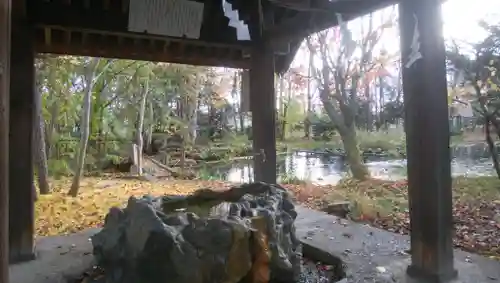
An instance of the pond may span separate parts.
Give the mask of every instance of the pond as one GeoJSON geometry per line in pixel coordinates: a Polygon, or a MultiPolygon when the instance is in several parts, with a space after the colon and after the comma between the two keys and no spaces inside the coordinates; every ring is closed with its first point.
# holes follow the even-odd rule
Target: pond
{"type": "MultiPolygon", "coordinates": [[[[322,154],[298,151],[281,157],[278,161],[278,175],[282,178],[306,180],[318,184],[335,184],[341,179],[349,176],[348,167],[340,157],[326,154],[322,154]]],[[[248,182],[252,181],[253,175],[253,163],[249,160],[245,160],[226,165],[212,166],[204,168],[201,173],[203,178],[227,180],[233,182],[248,182]]],[[[373,178],[392,180],[397,180],[406,178],[406,159],[371,158],[365,161],[373,178]]],[[[487,158],[475,159],[466,158],[462,159],[452,159],[452,174],[455,176],[487,176],[495,174],[493,169],[491,160],[487,158]]]]}

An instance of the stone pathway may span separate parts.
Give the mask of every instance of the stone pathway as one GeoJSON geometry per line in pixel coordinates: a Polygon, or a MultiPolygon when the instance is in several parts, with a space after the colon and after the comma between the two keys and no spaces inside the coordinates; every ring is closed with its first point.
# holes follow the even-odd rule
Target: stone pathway
{"type": "MultiPolygon", "coordinates": [[[[304,253],[308,252],[317,255],[319,260],[326,261],[325,257],[333,255],[339,257],[347,266],[347,277],[346,282],[406,282],[405,271],[410,261],[410,256],[404,252],[409,249],[409,236],[392,233],[366,225],[350,222],[325,213],[297,206],[298,217],[296,221],[297,233],[303,243],[304,253]]],[[[472,282],[476,283],[489,282],[500,282],[500,262],[485,257],[464,252],[459,250],[455,250],[455,266],[459,273],[459,282],[472,282]]]]}
{"type": "Polygon", "coordinates": [[[89,237],[99,231],[99,229],[90,229],[83,232],[73,234],[65,236],[42,237],[36,241],[36,245],[37,259],[32,261],[9,266],[9,283],[73,283],[74,279],[81,275],[92,267],[93,260],[92,247],[89,237]]]}
{"type": "MultiPolygon", "coordinates": [[[[335,258],[340,258],[346,265],[347,278],[343,282],[408,282],[405,276],[405,270],[409,263],[409,255],[403,252],[409,248],[409,237],[392,233],[365,225],[350,222],[324,213],[301,207],[297,207],[298,215],[296,222],[297,233],[304,245],[304,252],[317,256],[320,261],[328,262],[335,258]]],[[[79,233],[66,236],[46,237],[38,239],[37,244],[38,260],[10,266],[10,283],[67,283],[69,279],[79,276],[92,265],[92,246],[89,240],[90,235],[97,233],[97,228],[79,233]]],[[[500,282],[500,262],[476,255],[457,250],[455,254],[456,261],[455,265],[459,272],[459,282],[486,283],[500,282]]]]}

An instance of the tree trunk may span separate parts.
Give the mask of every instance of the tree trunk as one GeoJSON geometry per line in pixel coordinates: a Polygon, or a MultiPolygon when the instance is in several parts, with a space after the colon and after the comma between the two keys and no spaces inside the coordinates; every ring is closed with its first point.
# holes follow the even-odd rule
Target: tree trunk
{"type": "Polygon", "coordinates": [[[188,139],[189,133],[189,127],[185,126],[185,128],[184,126],[181,133],[182,137],[181,147],[180,149],[181,153],[179,163],[180,167],[180,171],[179,174],[181,179],[183,179],[185,177],[186,157],[186,140],[188,139]]]}
{"type": "Polygon", "coordinates": [[[98,126],[96,140],[97,151],[97,155],[101,158],[105,158],[107,152],[106,151],[106,143],[104,135],[104,116],[105,108],[104,106],[99,104],[98,119],[98,126]]]}
{"type": "Polygon", "coordinates": [[[188,137],[191,144],[195,144],[197,139],[198,117],[197,109],[198,107],[198,102],[196,99],[195,102],[194,100],[190,106],[190,107],[194,107],[193,108],[190,113],[189,128],[189,132],[188,137]]]}
{"type": "Polygon", "coordinates": [[[146,151],[148,154],[152,154],[152,140],[153,128],[155,123],[154,118],[154,113],[153,104],[151,101],[149,104],[149,125],[147,133],[147,138],[146,142],[147,144],[146,151]]]}
{"type": "Polygon", "coordinates": [[[291,75],[289,75],[288,80],[287,98],[285,102],[283,104],[283,111],[282,124],[282,128],[281,139],[284,141],[286,138],[287,128],[288,122],[287,124],[288,113],[288,109],[291,101],[292,91],[292,82],[291,75]]]}
{"type": "Polygon", "coordinates": [[[311,84],[312,70],[313,58],[313,54],[314,53],[310,52],[309,59],[308,70],[307,87],[306,108],[306,115],[304,121],[304,134],[305,138],[310,138],[311,134],[311,124],[309,119],[310,117],[312,105],[311,106],[312,99],[311,84]]]}
{"type": "Polygon", "coordinates": [[[245,132],[245,117],[244,113],[243,113],[240,108],[238,115],[239,114],[240,131],[240,133],[244,134],[245,132]]]}
{"type": "MultiPolygon", "coordinates": [[[[185,96],[182,100],[181,105],[182,105],[182,109],[180,117],[182,117],[185,123],[187,124],[186,135],[183,136],[184,141],[188,142],[189,144],[193,144],[196,142],[197,134],[197,117],[198,99],[197,94],[185,94],[185,96]]],[[[184,135],[184,130],[183,133],[184,135]]]]}
{"type": "Polygon", "coordinates": [[[378,92],[379,98],[378,96],[379,100],[378,106],[379,104],[378,119],[378,125],[377,130],[380,130],[384,123],[382,115],[383,115],[384,96],[383,80],[382,77],[379,77],[379,88],[378,92]]]}
{"type": "Polygon", "coordinates": [[[149,83],[150,82],[146,81],[144,88],[142,92],[140,103],[139,116],[137,128],[136,133],[136,141],[138,149],[137,150],[137,158],[136,156],[137,164],[137,174],[141,177],[143,170],[143,157],[142,155],[144,146],[143,135],[143,130],[145,111],[146,109],[147,95],[149,91],[149,83]]]}
{"type": "Polygon", "coordinates": [[[50,194],[50,189],[48,181],[48,170],[46,150],[45,139],[45,126],[41,108],[42,98],[41,93],[37,92],[35,95],[35,107],[36,113],[34,127],[34,147],[35,163],[37,171],[37,176],[40,194],[50,194]]]}
{"type": "MultiPolygon", "coordinates": [[[[47,128],[46,127],[45,131],[46,153],[48,158],[52,158],[54,153],[53,148],[55,145],[57,148],[57,144],[52,144],[55,142],[53,137],[56,131],[56,124],[58,123],[59,113],[60,108],[59,97],[57,97],[61,95],[60,91],[56,91],[56,72],[57,66],[52,66],[48,68],[49,72],[48,77],[48,87],[53,91],[49,91],[49,97],[46,99],[51,102],[51,106],[49,107],[50,117],[50,121],[47,128]],[[56,97],[56,92],[58,94],[56,97]]],[[[55,156],[57,160],[60,156],[55,156]]]]}
{"type": "MultiPolygon", "coordinates": [[[[48,158],[54,157],[59,159],[59,156],[57,156],[58,152],[54,152],[54,148],[57,147],[56,141],[54,140],[54,136],[57,136],[58,129],[60,106],[59,97],[49,97],[50,100],[54,99],[55,100],[52,104],[50,108],[50,121],[47,128],[45,130],[46,153],[48,158]],[[53,155],[56,154],[56,156],[53,155]]],[[[53,93],[52,91],[48,93],[53,93]]],[[[50,95],[53,96],[53,94],[50,95]]]]}
{"type": "MultiPolygon", "coordinates": [[[[242,105],[240,102],[239,107],[239,116],[240,130],[242,134],[245,134],[245,112],[243,111],[244,109],[240,106],[242,105]]],[[[244,72],[240,71],[238,77],[239,77],[240,95],[240,100],[243,91],[241,87],[243,78],[243,73],[244,72]]]]}
{"type": "Polygon", "coordinates": [[[364,90],[365,93],[364,94],[367,99],[366,101],[366,105],[365,109],[366,113],[365,112],[366,120],[366,130],[370,132],[373,131],[373,118],[371,106],[372,97],[371,96],[370,87],[367,85],[364,90]]]}
{"type": "Polygon", "coordinates": [[[81,126],[80,131],[80,145],[79,150],[77,154],[77,165],[71,187],[68,193],[71,197],[76,197],[78,194],[81,176],[83,173],[85,161],[85,157],[87,149],[90,132],[90,121],[92,97],[92,93],[94,82],[95,72],[96,68],[99,63],[100,59],[96,58],[92,58],[90,62],[86,67],[85,74],[85,80],[86,80],[84,96],[83,101],[83,106],[81,119],[80,126],[81,126]]]}
{"type": "Polygon", "coordinates": [[[353,178],[360,180],[367,180],[370,176],[369,172],[361,156],[361,152],[358,147],[357,142],[356,132],[354,127],[348,127],[339,131],[346,155],[346,158],[350,168],[353,178]]]}
{"type": "Polygon", "coordinates": [[[360,180],[367,180],[370,176],[369,172],[361,157],[361,153],[358,147],[355,127],[351,117],[354,117],[353,113],[345,113],[351,109],[345,106],[343,111],[339,114],[329,99],[329,89],[326,90],[322,90],[320,94],[320,98],[327,114],[331,120],[337,127],[343,143],[346,156],[353,178],[360,180]]]}
{"type": "MultiPolygon", "coordinates": [[[[234,74],[233,79],[233,83],[232,87],[231,94],[233,101],[237,101],[237,97],[238,77],[238,71],[235,71],[234,74]]],[[[238,106],[237,108],[238,103],[235,102],[231,104],[233,111],[232,115],[235,131],[237,133],[239,132],[238,125],[238,117],[237,112],[238,106]]],[[[243,131],[243,129],[239,129],[242,131],[243,131]]]]}
{"type": "Polygon", "coordinates": [[[489,115],[485,115],[486,122],[485,125],[485,135],[489,150],[491,155],[494,168],[496,172],[498,178],[500,179],[500,166],[498,158],[498,154],[496,146],[491,136],[491,132],[490,127],[492,125],[491,120],[492,120],[489,115]]]}
{"type": "Polygon", "coordinates": [[[279,92],[278,97],[279,95],[279,100],[281,116],[281,121],[282,123],[279,136],[280,136],[280,140],[283,141],[285,137],[285,131],[284,127],[285,123],[285,117],[284,117],[286,110],[285,111],[284,93],[285,84],[284,81],[284,75],[281,75],[279,81],[279,92]]]}

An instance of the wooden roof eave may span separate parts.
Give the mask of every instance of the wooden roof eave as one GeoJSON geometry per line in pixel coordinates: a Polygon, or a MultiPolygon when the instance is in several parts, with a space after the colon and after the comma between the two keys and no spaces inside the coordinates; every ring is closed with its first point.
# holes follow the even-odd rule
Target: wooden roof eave
{"type": "Polygon", "coordinates": [[[191,39],[132,32],[128,31],[128,1],[113,0],[109,1],[53,0],[29,0],[28,5],[28,14],[29,20],[35,27],[36,40],[35,45],[36,51],[42,53],[48,53],[130,59],[198,65],[217,66],[237,68],[248,68],[251,43],[247,41],[236,41],[232,33],[236,34],[224,22],[225,18],[216,13],[217,7],[208,6],[199,39],[191,39]]]}
{"type": "MultiPolygon", "coordinates": [[[[220,37],[215,41],[158,36],[144,33],[135,33],[127,31],[126,5],[113,1],[113,5],[94,5],[81,5],[88,2],[72,1],[69,5],[64,1],[52,1],[32,0],[29,11],[30,19],[35,25],[37,30],[36,52],[75,55],[94,56],[129,59],[168,62],[197,65],[219,66],[248,69],[250,65],[250,55],[251,42],[234,41],[229,38],[220,37]]],[[[278,39],[283,38],[290,44],[289,54],[276,54],[275,72],[282,73],[287,70],[303,38],[303,30],[294,27],[296,21],[300,21],[300,26],[304,28],[304,21],[299,18],[311,14],[302,12],[290,11],[285,18],[285,22],[271,28],[271,32],[278,34],[278,39]],[[290,23],[292,27],[284,33],[279,27],[289,29],[290,23]],[[293,33],[293,37],[287,38],[287,33],[293,33]]],[[[214,19],[208,19],[212,22],[207,27],[220,27],[220,23],[214,22],[214,19]]],[[[206,32],[202,37],[207,38],[206,32]]]]}
{"type": "Polygon", "coordinates": [[[121,33],[73,28],[68,28],[59,26],[37,25],[35,29],[35,51],[39,53],[51,53],[64,55],[87,56],[164,62],[195,65],[216,66],[235,68],[248,68],[250,63],[248,58],[249,46],[213,44],[200,41],[130,33],[121,33]]]}
{"type": "Polygon", "coordinates": [[[339,0],[334,2],[329,2],[327,10],[323,4],[325,11],[299,11],[294,17],[284,20],[278,25],[272,27],[266,30],[265,36],[276,42],[281,42],[302,39],[312,34],[339,24],[337,20],[336,13],[341,14],[344,21],[349,21],[374,11],[397,3],[400,0],[339,0]]]}

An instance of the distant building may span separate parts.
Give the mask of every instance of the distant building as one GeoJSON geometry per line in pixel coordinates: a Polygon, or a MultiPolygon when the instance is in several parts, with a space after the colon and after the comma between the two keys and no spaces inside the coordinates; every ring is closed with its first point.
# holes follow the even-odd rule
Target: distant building
{"type": "Polygon", "coordinates": [[[472,106],[470,101],[466,100],[461,100],[456,97],[452,101],[449,108],[450,122],[450,129],[452,133],[458,133],[462,132],[463,127],[470,124],[474,122],[475,119],[472,106]]]}

